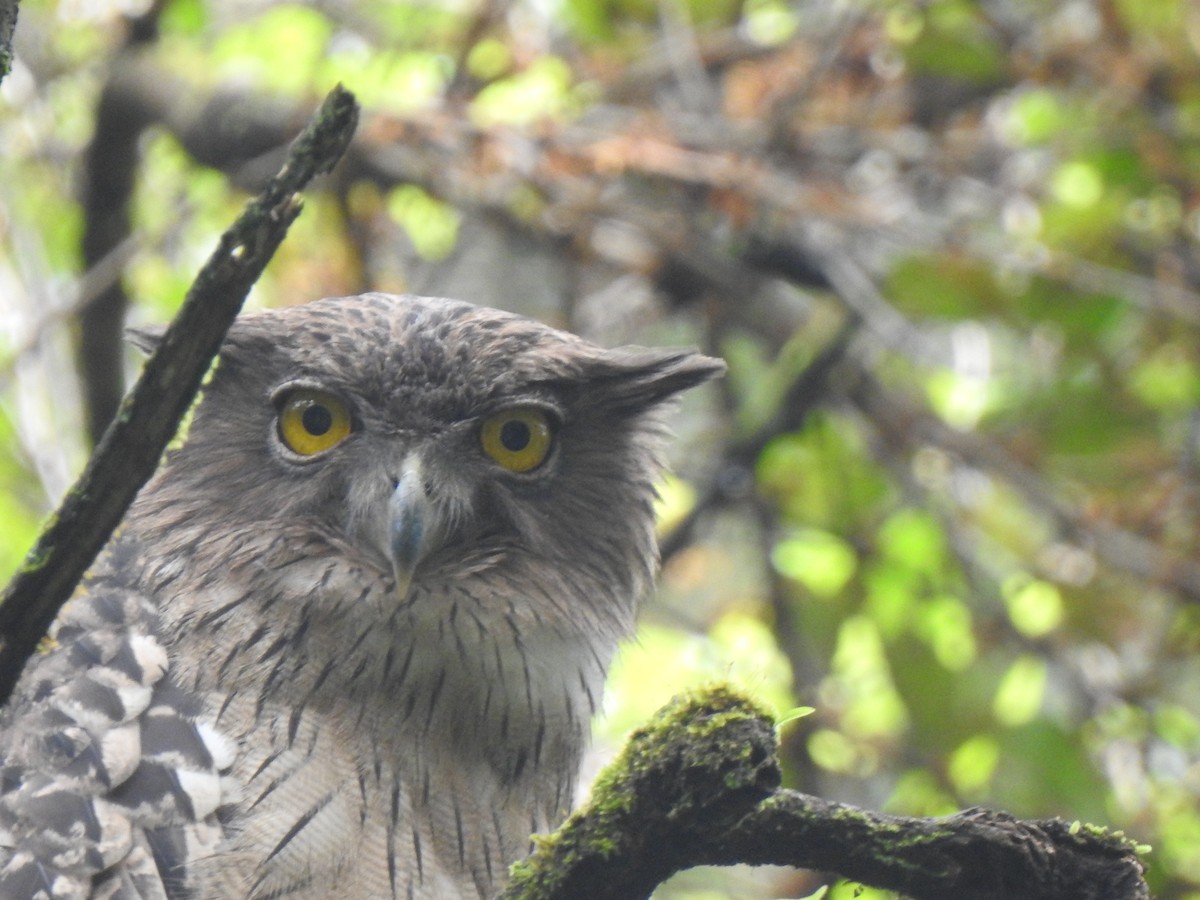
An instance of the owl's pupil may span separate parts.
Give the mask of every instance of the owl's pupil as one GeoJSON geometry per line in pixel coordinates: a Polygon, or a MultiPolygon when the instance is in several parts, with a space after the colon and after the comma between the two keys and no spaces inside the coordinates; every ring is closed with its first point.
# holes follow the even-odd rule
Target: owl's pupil
{"type": "Polygon", "coordinates": [[[523,422],[515,420],[510,420],[503,425],[500,432],[500,440],[507,451],[514,452],[519,452],[527,448],[531,439],[531,432],[529,426],[523,422]]]}
{"type": "Polygon", "coordinates": [[[315,436],[325,435],[331,428],[333,424],[333,417],[331,413],[326,407],[319,405],[311,405],[306,408],[302,414],[301,419],[303,426],[308,433],[315,436]]]}

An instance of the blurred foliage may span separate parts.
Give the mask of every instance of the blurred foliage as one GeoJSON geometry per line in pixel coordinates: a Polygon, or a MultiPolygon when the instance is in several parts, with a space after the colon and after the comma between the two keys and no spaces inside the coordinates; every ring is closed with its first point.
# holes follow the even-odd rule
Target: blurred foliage
{"type": "MultiPolygon", "coordinates": [[[[1200,898],[1200,522],[1195,501],[1200,490],[1200,12],[1187,0],[843,0],[594,0],[303,4],[168,0],[146,11],[98,0],[23,0],[15,68],[0,91],[0,569],[10,572],[84,455],[69,338],[72,311],[93,296],[80,264],[82,160],[96,125],[97,102],[116,59],[137,52],[187,87],[138,139],[131,242],[121,269],[135,324],[168,318],[198,264],[237,209],[254,160],[196,163],[182,119],[251,132],[250,99],[268,100],[289,116],[342,80],[365,104],[358,166],[314,198],[251,301],[273,305],[366,289],[444,291],[542,316],[605,340],[700,342],[731,362],[727,383],[684,409],[678,478],[663,487],[663,535],[690,529],[667,561],[660,598],[614,667],[599,742],[607,746],[684,685],[731,678],[786,713],[809,703],[816,711],[781,727],[789,776],[800,789],[897,812],[937,816],[974,803],[1112,825],[1153,846],[1149,876],[1160,898],[1200,898]],[[846,358],[812,398],[790,393],[842,322],[859,321],[846,358]],[[755,264],[751,248],[795,249],[808,269],[755,264]],[[130,48],[130,16],[156,23],[155,40],[130,48]],[[205,120],[205,97],[226,90],[217,119],[205,120]],[[802,423],[785,414],[808,401],[802,423]]],[[[663,897],[805,896],[821,887],[816,875],[730,873],[679,878],[663,897]]],[[[877,897],[881,893],[841,883],[826,898],[877,897]]]]}

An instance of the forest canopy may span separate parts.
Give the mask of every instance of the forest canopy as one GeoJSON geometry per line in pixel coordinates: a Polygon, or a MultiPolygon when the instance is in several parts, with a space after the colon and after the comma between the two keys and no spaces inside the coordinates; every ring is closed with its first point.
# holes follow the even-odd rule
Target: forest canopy
{"type": "MultiPolygon", "coordinates": [[[[0,114],[0,571],[13,572],[109,418],[138,359],[121,341],[125,327],[168,321],[221,232],[281,161],[287,146],[331,87],[342,82],[363,104],[360,131],[340,167],[308,191],[306,209],[252,295],[251,305],[280,305],[369,290],[445,295],[516,310],[606,343],[694,344],[729,361],[730,375],[677,416],[676,474],[661,490],[662,587],[610,679],[607,715],[597,726],[601,753],[681,688],[728,678],[784,714],[801,705],[815,711],[782,726],[785,778],[806,793],[905,815],[937,816],[975,805],[1112,826],[1149,846],[1147,877],[1157,897],[1200,898],[1200,457],[1200,13],[1187,0],[840,0],[600,0],[341,3],[23,1],[0,114]]],[[[824,882],[809,873],[727,873],[680,877],[663,896],[804,896],[824,882]]],[[[883,895],[840,883],[827,897],[883,895]]]]}

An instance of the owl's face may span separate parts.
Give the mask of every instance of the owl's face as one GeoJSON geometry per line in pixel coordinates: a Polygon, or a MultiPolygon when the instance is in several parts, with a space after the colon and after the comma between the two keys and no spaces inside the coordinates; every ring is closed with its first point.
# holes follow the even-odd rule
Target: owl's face
{"type": "Polygon", "coordinates": [[[719,362],[678,351],[603,350],[578,338],[509,314],[449,301],[367,294],[243,317],[234,327],[192,425],[190,437],[171,466],[177,497],[205,496],[205,508],[195,510],[228,527],[273,532],[306,526],[390,581],[400,601],[434,584],[454,583],[466,571],[506,571],[515,584],[530,565],[569,573],[581,590],[594,583],[634,599],[649,577],[654,561],[652,505],[660,431],[653,412],[675,393],[719,373],[719,362]],[[225,486],[218,499],[202,488],[215,482],[225,486]]]}

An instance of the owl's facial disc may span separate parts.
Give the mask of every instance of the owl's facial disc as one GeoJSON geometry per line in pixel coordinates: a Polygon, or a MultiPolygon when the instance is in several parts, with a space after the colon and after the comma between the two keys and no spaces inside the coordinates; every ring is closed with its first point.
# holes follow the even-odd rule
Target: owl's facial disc
{"type": "Polygon", "coordinates": [[[402,598],[408,594],[416,567],[437,543],[436,512],[427,494],[419,460],[411,455],[404,463],[400,477],[396,481],[388,506],[388,531],[389,549],[396,581],[398,595],[402,598]]]}

